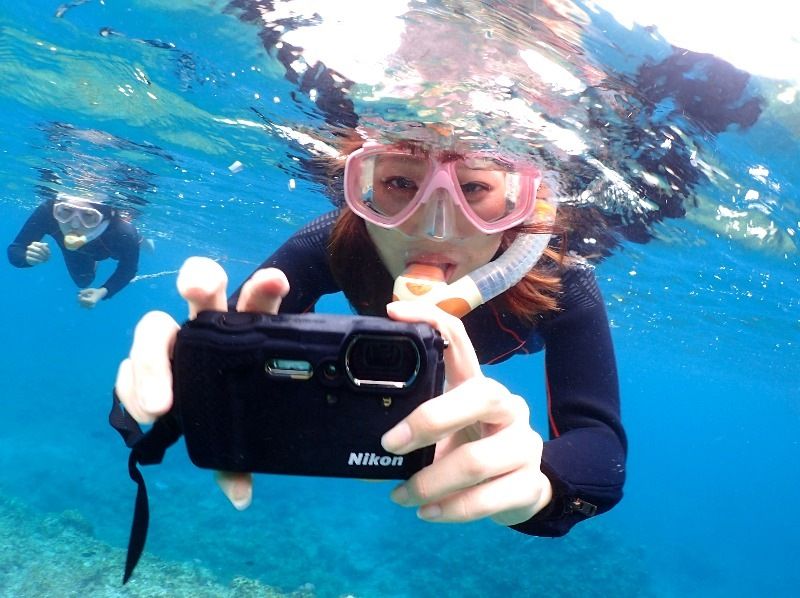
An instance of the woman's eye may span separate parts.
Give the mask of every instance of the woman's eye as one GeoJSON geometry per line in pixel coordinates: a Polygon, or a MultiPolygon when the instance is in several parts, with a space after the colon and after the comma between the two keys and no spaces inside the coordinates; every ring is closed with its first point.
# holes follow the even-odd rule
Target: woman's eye
{"type": "Polygon", "coordinates": [[[476,196],[484,193],[490,190],[486,184],[477,182],[469,182],[461,185],[461,190],[464,195],[468,200],[472,196],[476,196]]]}
{"type": "Polygon", "coordinates": [[[398,176],[389,178],[384,181],[385,187],[389,189],[407,191],[412,190],[416,190],[417,186],[413,179],[398,176]]]}

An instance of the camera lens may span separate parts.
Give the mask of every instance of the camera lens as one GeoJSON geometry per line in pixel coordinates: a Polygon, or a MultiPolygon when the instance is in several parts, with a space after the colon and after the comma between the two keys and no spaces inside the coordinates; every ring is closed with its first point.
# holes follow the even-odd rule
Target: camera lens
{"type": "Polygon", "coordinates": [[[358,386],[366,386],[401,389],[411,385],[419,372],[420,358],[416,345],[411,339],[399,336],[358,335],[349,342],[345,358],[345,367],[350,380],[358,386]]]}

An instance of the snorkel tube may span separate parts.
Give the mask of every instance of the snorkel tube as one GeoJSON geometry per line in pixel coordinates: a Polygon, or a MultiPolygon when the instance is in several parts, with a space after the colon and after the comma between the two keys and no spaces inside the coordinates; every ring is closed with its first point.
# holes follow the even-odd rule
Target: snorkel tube
{"type": "MultiPolygon", "coordinates": [[[[506,251],[496,259],[478,268],[469,274],[450,284],[436,277],[426,268],[412,269],[397,277],[394,285],[393,300],[423,300],[434,304],[443,310],[459,318],[517,284],[534,266],[539,260],[547,247],[552,235],[549,231],[542,233],[520,233],[506,251]]],[[[552,225],[555,221],[556,204],[554,199],[537,198],[533,216],[525,225],[542,224],[552,225]]]]}

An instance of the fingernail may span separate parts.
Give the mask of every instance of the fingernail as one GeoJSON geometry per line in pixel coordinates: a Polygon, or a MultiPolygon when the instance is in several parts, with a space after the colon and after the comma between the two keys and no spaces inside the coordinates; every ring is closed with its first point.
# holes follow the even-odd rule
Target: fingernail
{"type": "Polygon", "coordinates": [[[250,479],[247,474],[234,474],[222,472],[215,472],[216,481],[223,493],[237,510],[241,511],[247,508],[252,502],[252,487],[250,479]]]}
{"type": "Polygon", "coordinates": [[[381,440],[381,443],[384,449],[393,453],[398,453],[407,445],[412,441],[412,432],[410,426],[405,422],[401,422],[384,434],[381,440]]]}
{"type": "Polygon", "coordinates": [[[398,505],[405,506],[409,504],[409,493],[407,488],[405,484],[401,484],[392,491],[390,495],[390,499],[398,505]]]}
{"type": "Polygon", "coordinates": [[[431,504],[419,508],[417,512],[417,516],[421,519],[426,520],[435,520],[441,517],[442,511],[441,507],[435,504],[431,504]]]}
{"type": "Polygon", "coordinates": [[[252,498],[252,487],[248,479],[244,478],[240,479],[232,479],[232,483],[229,489],[229,499],[234,507],[238,510],[244,510],[251,504],[252,498]]]}
{"type": "Polygon", "coordinates": [[[249,507],[251,503],[251,496],[244,496],[242,497],[231,497],[230,500],[232,504],[237,510],[242,511],[249,507]]]}

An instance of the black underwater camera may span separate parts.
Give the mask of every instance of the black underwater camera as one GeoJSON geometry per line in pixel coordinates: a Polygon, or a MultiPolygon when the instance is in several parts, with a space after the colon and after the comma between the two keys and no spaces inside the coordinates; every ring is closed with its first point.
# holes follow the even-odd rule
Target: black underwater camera
{"type": "Polygon", "coordinates": [[[299,315],[268,315],[249,313],[207,311],[186,323],[178,333],[173,359],[174,389],[173,413],[184,436],[190,459],[199,467],[225,471],[288,474],[375,479],[406,479],[433,460],[434,445],[400,456],[382,450],[380,437],[427,399],[442,393],[444,374],[442,353],[444,342],[439,333],[427,324],[398,322],[376,317],[307,314],[299,315]]]}
{"type": "Polygon", "coordinates": [[[438,332],[424,323],[403,323],[376,317],[328,315],[276,315],[206,311],[184,324],[178,333],[173,356],[173,408],[144,432],[114,393],[109,420],[131,450],[128,461],[129,476],[138,486],[123,579],[127,583],[144,549],[149,522],[149,502],[144,478],[138,466],[161,463],[167,449],[183,435],[191,462],[200,467],[232,472],[274,473],[371,479],[406,479],[433,461],[435,446],[427,446],[402,456],[384,452],[380,442],[381,436],[425,401],[441,393],[444,381],[443,351],[445,344],[438,332]]]}

